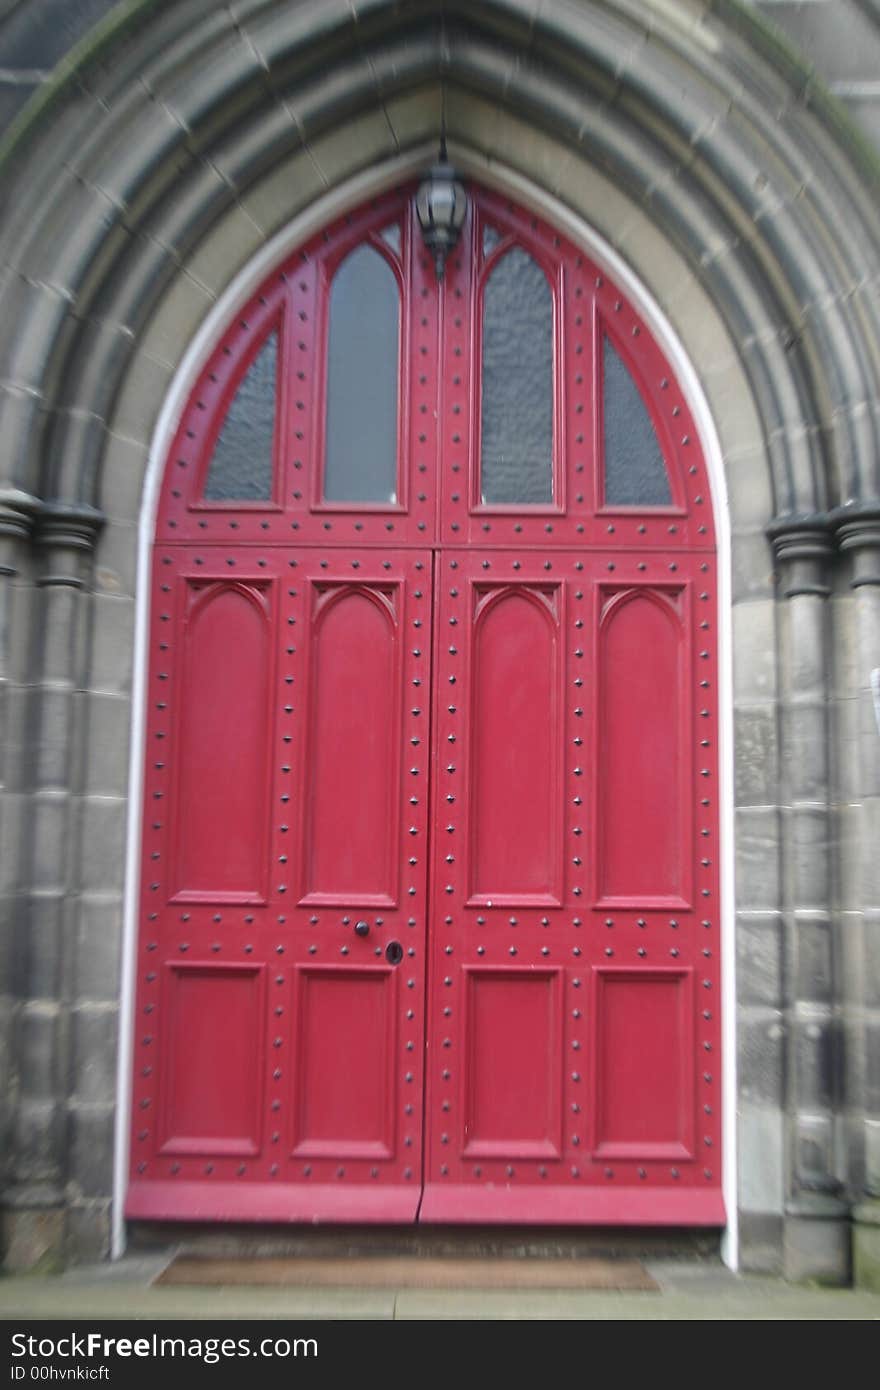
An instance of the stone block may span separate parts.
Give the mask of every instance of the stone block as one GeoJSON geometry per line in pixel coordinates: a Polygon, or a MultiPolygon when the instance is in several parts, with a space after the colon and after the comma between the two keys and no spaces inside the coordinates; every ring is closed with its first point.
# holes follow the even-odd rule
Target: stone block
{"type": "Polygon", "coordinates": [[[735,603],[732,610],[733,628],[733,662],[734,696],[736,702],[767,701],[776,696],[776,604],[769,599],[735,603]]]}
{"type": "Polygon", "coordinates": [[[326,186],[332,187],[361,169],[365,169],[396,153],[393,135],[383,112],[369,112],[357,120],[332,132],[310,140],[308,148],[326,186]]]}
{"type": "Polygon", "coordinates": [[[841,910],[848,913],[861,912],[863,903],[862,886],[862,808],[858,805],[843,804],[835,808],[832,813],[831,831],[837,850],[838,899],[841,910]]]}
{"type": "Polygon", "coordinates": [[[100,1102],[112,1104],[115,1098],[117,1045],[119,1021],[117,1008],[106,1004],[83,1004],[72,1011],[71,1022],[73,1047],[72,1070],[73,1091],[77,1101],[88,1103],[100,1102]]]}
{"type": "Polygon", "coordinates": [[[831,921],[825,916],[817,914],[795,913],[791,930],[794,955],[794,966],[791,983],[795,999],[803,1001],[815,1001],[829,1005],[833,1000],[835,992],[835,938],[831,921]]]}
{"type": "Polygon", "coordinates": [[[831,854],[832,823],[828,809],[820,805],[804,804],[783,808],[782,819],[785,855],[787,891],[796,907],[827,911],[832,895],[831,854]]]}
{"type": "Polygon", "coordinates": [[[738,1117],[739,1205],[743,1212],[781,1215],[784,1195],[784,1117],[777,1107],[742,1103],[738,1117]]]}
{"type": "Polygon", "coordinates": [[[866,909],[880,909],[880,854],[876,851],[880,843],[880,797],[865,797],[862,803],[860,844],[862,852],[861,895],[862,906],[866,909]]]}
{"type": "MultiPolygon", "coordinates": [[[[781,1015],[778,1010],[753,1006],[739,1010],[737,1033],[738,1093],[743,1106],[766,1108],[770,1106],[781,1107],[784,1101],[784,1065],[785,1037],[781,1015]]],[[[757,1204],[759,1209],[766,1209],[766,1203],[757,1204]]]]}
{"type": "Polygon", "coordinates": [[[54,890],[66,886],[67,868],[68,830],[70,799],[67,793],[45,789],[30,800],[31,816],[30,822],[32,854],[31,882],[34,888],[54,890]]]}
{"type": "Polygon", "coordinates": [[[68,785],[72,752],[73,710],[71,690],[46,687],[37,694],[31,691],[31,701],[39,700],[39,713],[31,746],[29,759],[34,785],[38,787],[64,787],[68,785]]]}
{"type": "MultiPolygon", "coordinates": [[[[845,1012],[839,1023],[841,1042],[839,1108],[853,1115],[859,1115],[864,1109],[866,1066],[866,1039],[860,1011],[845,1012]]],[[[855,1158],[850,1146],[847,1156],[852,1169],[855,1158]]],[[[855,1137],[857,1143],[861,1146],[863,1136],[859,1133],[855,1137]]]]}
{"type": "Polygon", "coordinates": [[[732,522],[739,528],[761,528],[774,514],[772,485],[764,449],[763,431],[749,383],[735,354],[726,362],[719,362],[717,355],[706,359],[708,369],[701,374],[712,416],[723,448],[732,522]]]}
{"type": "Polygon", "coordinates": [[[779,914],[739,913],[736,925],[737,994],[740,1005],[762,1005],[777,1008],[782,1004],[782,923],[779,914]]]}
{"type": "Polygon", "coordinates": [[[821,1192],[836,1175],[836,1123],[830,1111],[821,1112],[810,1094],[796,1097],[795,1103],[801,1105],[798,1113],[790,1119],[791,1131],[790,1148],[791,1164],[796,1184],[807,1194],[821,1192]]]}
{"type": "Polygon", "coordinates": [[[2,1214],[3,1250],[3,1264],[7,1273],[55,1273],[63,1267],[65,1218],[63,1210],[6,1209],[2,1214]]]}
{"type": "Polygon", "coordinates": [[[7,681],[0,683],[0,710],[3,728],[0,737],[0,749],[2,753],[2,776],[4,792],[26,792],[32,784],[33,775],[32,758],[32,740],[29,718],[34,712],[35,694],[33,686],[17,686],[7,681]]]}
{"type": "Polygon", "coordinates": [[[76,1203],[69,1209],[67,1220],[66,1254],[68,1263],[72,1265],[100,1263],[110,1257],[112,1230],[111,1204],[107,1199],[76,1203]]]}
{"type": "Polygon", "coordinates": [[[137,351],[133,356],[125,380],[115,404],[112,417],[106,423],[115,432],[145,444],[150,444],[164,399],[170,385],[172,371],[168,365],[137,351]]]}
{"type": "Polygon", "coordinates": [[[875,1010],[880,1008],[880,910],[875,909],[865,911],[863,920],[864,940],[864,952],[862,981],[863,985],[862,996],[863,1002],[870,1008],[875,1010]]]}
{"type": "Polygon", "coordinates": [[[29,0],[28,5],[4,16],[3,41],[4,66],[31,69],[50,69],[111,7],[111,0],[29,0]]]}
{"type": "Polygon", "coordinates": [[[734,604],[773,599],[775,595],[776,581],[772,554],[764,530],[754,528],[749,530],[735,529],[732,535],[731,568],[731,581],[732,599],[734,604]]]}
{"type": "Polygon", "coordinates": [[[840,1068],[840,1034],[829,1012],[823,1016],[813,1009],[806,1016],[799,1010],[791,1025],[796,1093],[801,1106],[806,1109],[832,1110],[835,1102],[840,1068]]]}
{"type": "Polygon", "coordinates": [[[22,892],[29,876],[29,865],[26,855],[26,818],[30,810],[30,798],[24,794],[5,790],[0,805],[0,891],[5,896],[22,892]]]}
{"type": "Polygon", "coordinates": [[[112,1105],[72,1103],[68,1117],[69,1135],[69,1178],[74,1194],[87,1198],[109,1198],[112,1193],[113,1171],[114,1113],[112,1105]]]}
{"type": "Polygon", "coordinates": [[[61,1180],[61,1158],[63,1153],[64,1117],[60,1104],[54,1100],[32,1099],[26,1096],[19,1099],[15,1121],[15,1140],[12,1159],[13,1175],[18,1184],[25,1186],[40,1185],[56,1188],[61,1180]]]}
{"type": "Polygon", "coordinates": [[[324,191],[322,180],[313,160],[307,153],[301,151],[283,161],[269,173],[254,183],[243,195],[242,204],[250,217],[266,236],[271,235],[288,222],[304,207],[324,191]]]}
{"type": "Polygon", "coordinates": [[[111,1002],[118,999],[120,986],[120,967],[122,928],[122,902],[120,897],[95,897],[85,894],[79,901],[76,934],[77,947],[74,969],[75,996],[82,1000],[111,1002]]]}
{"type": "Polygon", "coordinates": [[[91,598],[92,618],[92,636],[91,659],[88,683],[91,689],[112,693],[130,693],[131,687],[133,652],[134,605],[130,598],[98,594],[91,598]]]}
{"type": "Polygon", "coordinates": [[[65,941],[64,934],[70,904],[60,887],[56,893],[40,893],[19,901],[15,917],[16,960],[14,977],[19,998],[35,1000],[53,1000],[57,998],[62,985],[65,941]]]}
{"type": "Polygon", "coordinates": [[[880,1294],[880,1200],[860,1204],[853,1210],[853,1273],[855,1286],[880,1294]]]}
{"type": "Polygon", "coordinates": [[[746,1211],[739,1211],[740,1262],[744,1272],[779,1276],[782,1271],[782,1255],[783,1221],[781,1214],[746,1211]]]}
{"type": "Polygon", "coordinates": [[[734,713],[734,731],[735,749],[734,768],[735,802],[738,807],[772,805],[778,800],[779,786],[777,712],[775,704],[768,703],[737,708],[734,713]]]}
{"type": "Polygon", "coordinates": [[[866,1064],[865,1089],[863,1100],[865,1113],[870,1116],[880,1116],[880,1015],[873,1013],[865,1020],[864,1029],[866,1064]]]}
{"type": "Polygon", "coordinates": [[[41,621],[38,617],[41,593],[29,578],[23,578],[5,586],[5,595],[9,606],[5,636],[6,646],[4,655],[6,663],[6,677],[20,684],[32,683],[40,673],[39,662],[42,628],[41,621]]]}
{"type": "Polygon", "coordinates": [[[84,764],[76,784],[89,794],[123,796],[127,792],[131,714],[130,700],[124,695],[87,692],[77,697],[83,704],[83,721],[86,732],[84,747],[84,764]]]}
{"type": "Polygon", "coordinates": [[[875,80],[880,62],[880,37],[867,9],[863,12],[855,3],[843,6],[836,0],[813,0],[813,4],[796,0],[764,0],[758,6],[770,21],[784,30],[794,44],[811,62],[825,82],[875,80]]]}
{"type": "Polygon", "coordinates": [[[41,676],[43,680],[67,684],[75,679],[83,633],[82,612],[85,607],[78,589],[65,585],[52,585],[40,589],[38,611],[35,615],[41,626],[43,639],[41,676]]]}
{"type": "Polygon", "coordinates": [[[843,910],[835,918],[835,953],[840,995],[844,1003],[857,1006],[862,1000],[866,983],[865,974],[865,935],[861,912],[843,910]]]}
{"type": "Polygon", "coordinates": [[[141,345],[145,353],[175,368],[214,302],[215,296],[195,279],[184,274],[175,278],[152,318],[143,335],[141,345]]]}
{"type": "Polygon", "coordinates": [[[736,875],[737,910],[775,911],[780,905],[780,837],[779,814],[774,808],[742,808],[735,811],[736,875]]]}
{"type": "Polygon", "coordinates": [[[144,480],[148,458],[148,448],[144,443],[109,433],[105,447],[101,476],[99,505],[109,518],[134,522],[139,518],[144,480]]]}
{"type": "Polygon", "coordinates": [[[80,851],[80,884],[84,892],[102,891],[115,894],[122,891],[124,877],[127,804],[123,798],[107,796],[90,796],[79,799],[77,808],[81,832],[80,851]]]}
{"type": "Polygon", "coordinates": [[[19,1010],[16,1021],[15,1038],[17,1072],[22,1091],[32,1100],[53,1101],[60,1078],[60,1058],[59,1053],[60,1031],[59,1005],[29,1001],[19,1010]]]}
{"type": "Polygon", "coordinates": [[[829,707],[832,745],[835,758],[835,781],[839,797],[844,801],[857,801],[862,780],[861,752],[858,723],[858,702],[854,696],[843,698],[834,698],[829,707]]]}
{"type": "Polygon", "coordinates": [[[440,125],[442,99],[439,86],[423,88],[397,96],[385,102],[385,113],[398,146],[402,149],[424,140],[434,141],[440,125]]]}
{"type": "Polygon", "coordinates": [[[242,207],[233,205],[214,225],[187,260],[187,271],[194,281],[212,297],[221,294],[235,275],[263,245],[266,233],[242,207]]]}
{"type": "Polygon", "coordinates": [[[801,699],[812,697],[819,701],[826,699],[828,694],[828,663],[829,651],[828,636],[829,602],[824,597],[813,594],[799,594],[788,599],[780,605],[780,660],[782,665],[784,688],[793,692],[801,699]]]}
{"type": "Polygon", "coordinates": [[[864,1119],[865,1180],[865,1188],[872,1197],[880,1197],[880,1117],[864,1119]]]}
{"type": "Polygon", "coordinates": [[[95,589],[99,592],[110,594],[134,596],[136,589],[138,557],[138,529],[136,520],[131,522],[114,521],[105,526],[101,533],[96,551],[93,578],[95,589]]]}
{"type": "Polygon", "coordinates": [[[863,667],[859,645],[857,597],[847,585],[842,591],[834,594],[829,600],[834,658],[829,673],[831,680],[831,693],[842,699],[852,696],[864,681],[863,667]]]}
{"type": "Polygon", "coordinates": [[[783,1267],[785,1278],[792,1282],[840,1286],[849,1284],[851,1275],[851,1243],[850,1224],[844,1205],[832,1199],[817,1197],[800,1199],[797,1211],[788,1210],[785,1217],[783,1243],[783,1267]]]}
{"type": "Polygon", "coordinates": [[[826,702],[810,700],[783,703],[780,708],[782,756],[786,767],[787,781],[792,799],[796,801],[820,801],[827,798],[830,778],[829,763],[829,710],[826,702]]]}

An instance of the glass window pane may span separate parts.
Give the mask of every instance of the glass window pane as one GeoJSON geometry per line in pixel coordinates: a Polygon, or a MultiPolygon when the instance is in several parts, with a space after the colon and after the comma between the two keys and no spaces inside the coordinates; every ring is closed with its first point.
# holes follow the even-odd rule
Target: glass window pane
{"type": "Polygon", "coordinates": [[[547,504],[553,501],[552,462],[553,438],[553,305],[551,287],[539,266],[523,251],[516,247],[501,258],[491,273],[484,289],[482,335],[481,497],[484,504],[547,504]]]}
{"type": "Polygon", "coordinates": [[[605,501],[607,505],[636,506],[669,506],[672,500],[666,468],[654,427],[640,391],[629,370],[609,340],[603,336],[605,501]]]}
{"type": "Polygon", "coordinates": [[[330,296],[324,496],[329,501],[362,502],[394,502],[397,496],[397,459],[399,296],[397,281],[388,263],[375,249],[361,245],[342,262],[334,277],[330,296]]]}
{"type": "Polygon", "coordinates": [[[384,228],[380,234],[382,238],[386,243],[395,253],[399,257],[401,253],[401,229],[399,223],[393,223],[384,228]]]}
{"type": "Polygon", "coordinates": [[[492,251],[500,242],[502,238],[499,232],[489,224],[485,224],[483,228],[482,239],[483,254],[484,258],[488,257],[492,251]]]}
{"type": "Polygon", "coordinates": [[[271,500],[276,391],[277,332],[273,332],[262,346],[240,384],[230,406],[216,442],[205,485],[204,498],[209,501],[271,500]]]}

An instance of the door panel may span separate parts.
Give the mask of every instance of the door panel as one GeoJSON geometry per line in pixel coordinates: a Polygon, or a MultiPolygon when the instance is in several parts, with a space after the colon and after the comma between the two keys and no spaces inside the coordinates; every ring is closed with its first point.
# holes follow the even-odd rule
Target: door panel
{"type": "MultiPolygon", "coordinates": [[[[562,850],[559,834],[562,783],[561,702],[561,596],[559,586],[530,586],[525,582],[469,586],[473,629],[471,693],[463,712],[469,729],[471,753],[467,791],[470,833],[467,848],[470,904],[531,901],[559,905],[561,893],[562,850]]],[[[459,618],[452,612],[442,635],[457,640],[459,618]]],[[[449,743],[454,734],[446,737],[451,757],[457,745],[449,743]]]]}
{"type": "MultiPolygon", "coordinates": [[[[264,578],[250,584],[220,580],[209,582],[190,574],[179,596],[182,670],[180,689],[175,692],[176,778],[173,836],[175,901],[193,901],[202,898],[257,902],[265,899],[268,818],[265,791],[269,770],[269,737],[273,693],[270,689],[275,595],[264,578]],[[230,646],[240,655],[235,663],[229,661],[230,646]],[[247,837],[240,834],[242,824],[253,828],[247,837]],[[229,727],[236,727],[236,739],[228,739],[229,727]]],[[[161,748],[165,733],[158,729],[154,743],[161,748]]]]}
{"type": "Polygon", "coordinates": [[[148,743],[152,752],[145,837],[150,872],[143,879],[144,935],[138,981],[133,1169],[127,1209],[129,1216],[376,1221],[415,1219],[420,1197],[430,704],[431,554],[413,551],[224,550],[159,548],[154,573],[157,660],[151,678],[148,743]],[[184,813],[189,814],[193,861],[207,867],[185,896],[169,894],[164,868],[184,813]],[[222,856],[201,838],[244,839],[263,893],[243,897],[222,856]],[[263,790],[250,818],[228,819],[256,775],[263,790]],[[201,600],[207,615],[226,611],[222,628],[199,618],[195,646],[183,618],[201,600]],[[253,738],[258,761],[270,748],[269,768],[240,766],[253,738]],[[205,707],[197,738],[190,733],[199,716],[194,690],[205,707]],[[174,633],[187,657],[177,665],[174,633]],[[237,568],[234,586],[226,581],[231,559],[237,568]],[[193,678],[191,652],[202,664],[193,678]],[[255,833],[265,816],[265,840],[255,833]]]}
{"type": "MultiPolygon", "coordinates": [[[[700,863],[701,909],[682,895],[679,866],[698,799],[710,833],[713,813],[684,742],[693,690],[709,680],[692,614],[691,589],[706,560],[609,553],[445,550],[437,558],[435,849],[433,855],[431,976],[426,1095],[426,1183],[421,1220],[626,1222],[635,1208],[641,1221],[667,1221],[687,1209],[691,1222],[722,1220],[715,1167],[700,1163],[694,1140],[699,1107],[701,1148],[708,1157],[721,1140],[712,1066],[696,1078],[697,1038],[706,1063],[718,1048],[718,1019],[711,970],[713,920],[706,911],[717,894],[716,868],[707,852],[700,863]],[[527,852],[518,836],[522,816],[540,850],[529,871],[554,870],[539,880],[507,867],[506,848],[527,852]],[[492,885],[481,880],[481,845],[497,834],[492,885]],[[500,623],[515,607],[529,611],[509,632],[500,623]],[[488,759],[495,778],[479,788],[488,759]],[[643,772],[656,759],[663,779],[643,772]],[[674,836],[678,847],[673,869],[668,851],[674,836]],[[704,991],[698,1015],[695,977],[704,991]],[[499,614],[497,634],[484,615],[499,614]],[[608,794],[611,773],[621,784],[608,794]]],[[[699,772],[715,776],[714,752],[707,738],[699,772]]]]}

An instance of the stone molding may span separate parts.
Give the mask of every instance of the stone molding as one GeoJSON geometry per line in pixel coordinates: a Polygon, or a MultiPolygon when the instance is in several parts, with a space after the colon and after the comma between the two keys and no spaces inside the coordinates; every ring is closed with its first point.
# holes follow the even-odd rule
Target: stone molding
{"type": "Polygon", "coordinates": [[[47,567],[37,580],[40,586],[60,586],[83,587],[84,582],[81,573],[83,559],[92,553],[106,518],[101,511],[87,505],[78,506],[60,503],[44,503],[40,507],[36,517],[34,541],[45,552],[47,567]]]}

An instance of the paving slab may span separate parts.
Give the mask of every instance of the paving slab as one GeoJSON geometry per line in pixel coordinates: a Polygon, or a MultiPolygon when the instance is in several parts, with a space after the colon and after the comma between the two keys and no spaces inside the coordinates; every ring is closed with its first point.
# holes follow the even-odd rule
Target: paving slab
{"type": "Polygon", "coordinates": [[[25,1276],[0,1279],[0,1320],[93,1319],[179,1320],[457,1320],[875,1320],[880,1318],[880,1295],[863,1291],[794,1286],[773,1278],[735,1275],[716,1262],[644,1260],[645,1267],[657,1283],[656,1292],[537,1289],[416,1289],[402,1284],[391,1288],[328,1287],[169,1286],[154,1283],[171,1258],[156,1255],[72,1270],[54,1277],[25,1276]]]}

